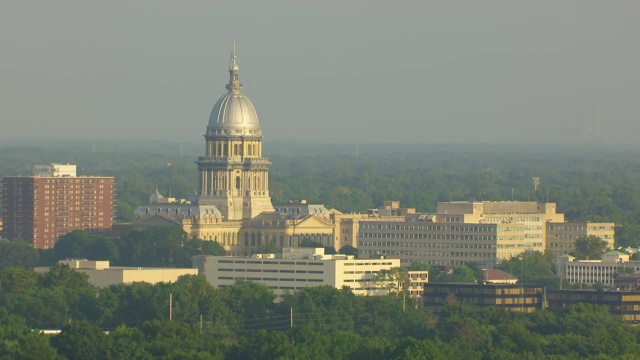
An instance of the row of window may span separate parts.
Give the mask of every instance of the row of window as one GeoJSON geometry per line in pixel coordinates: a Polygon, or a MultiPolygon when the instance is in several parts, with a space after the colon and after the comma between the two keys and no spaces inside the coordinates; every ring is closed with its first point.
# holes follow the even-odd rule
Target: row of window
{"type": "Polygon", "coordinates": [[[293,278],[272,278],[250,277],[232,277],[218,276],[218,280],[236,280],[259,281],[278,281],[282,282],[286,281],[295,282],[301,282],[322,283],[324,279],[307,279],[301,278],[297,279],[293,278]]]}
{"type": "Polygon", "coordinates": [[[464,240],[489,241],[496,240],[498,236],[486,235],[465,235],[437,234],[420,234],[386,233],[371,233],[361,232],[359,235],[360,238],[397,238],[406,239],[449,240],[464,240]]]}
{"type": "Polygon", "coordinates": [[[323,271],[313,270],[299,270],[277,269],[243,269],[245,268],[240,269],[236,268],[237,269],[227,268],[219,268],[218,271],[223,272],[251,272],[274,273],[293,273],[316,274],[323,274],[323,271]]]}
{"type": "Polygon", "coordinates": [[[541,217],[539,216],[526,217],[518,216],[486,216],[486,220],[492,222],[516,222],[520,223],[529,222],[538,222],[542,221],[541,217]]]}
{"type": "Polygon", "coordinates": [[[360,266],[379,265],[393,265],[393,263],[391,262],[387,262],[383,261],[381,262],[377,262],[373,261],[375,262],[364,262],[348,263],[344,263],[343,266],[360,266]]]}
{"type": "Polygon", "coordinates": [[[300,266],[313,265],[317,265],[322,266],[323,264],[322,262],[318,262],[296,261],[275,261],[263,260],[265,261],[259,260],[235,260],[219,259],[217,263],[223,263],[246,264],[256,264],[261,265],[259,264],[268,265],[293,265],[300,266]]]}
{"type": "Polygon", "coordinates": [[[454,249],[458,248],[477,249],[495,249],[497,244],[488,244],[466,243],[439,243],[417,242],[389,242],[373,241],[369,241],[359,240],[359,247],[375,247],[377,248],[382,247],[421,248],[450,248],[454,249]]]}
{"type": "Polygon", "coordinates": [[[434,225],[416,225],[394,224],[384,224],[374,223],[360,222],[360,229],[385,230],[398,230],[421,231],[448,231],[471,232],[495,232],[496,224],[477,224],[466,226],[456,226],[434,225]]]}
{"type": "Polygon", "coordinates": [[[359,253],[363,255],[385,255],[406,256],[425,257],[429,256],[436,257],[469,257],[492,258],[496,258],[496,254],[494,253],[463,252],[427,252],[409,251],[387,250],[360,250],[359,253]]]}

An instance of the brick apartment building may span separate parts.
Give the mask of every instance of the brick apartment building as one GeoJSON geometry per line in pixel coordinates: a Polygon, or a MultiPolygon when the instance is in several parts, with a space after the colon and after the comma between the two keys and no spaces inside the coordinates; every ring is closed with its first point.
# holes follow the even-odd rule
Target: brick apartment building
{"type": "Polygon", "coordinates": [[[50,165],[36,165],[32,176],[25,177],[13,176],[3,178],[2,208],[3,212],[3,237],[10,239],[21,238],[31,243],[34,247],[42,249],[52,248],[59,237],[75,230],[85,230],[103,232],[111,230],[114,214],[114,177],[76,176],[76,166],[68,164],[52,164],[50,165]]]}

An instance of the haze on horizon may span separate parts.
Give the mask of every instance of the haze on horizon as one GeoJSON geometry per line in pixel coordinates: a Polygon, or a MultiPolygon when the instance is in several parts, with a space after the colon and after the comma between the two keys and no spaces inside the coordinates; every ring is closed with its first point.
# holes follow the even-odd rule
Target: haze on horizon
{"type": "Polygon", "coordinates": [[[552,1],[518,2],[492,1],[428,2],[349,1],[298,2],[122,1],[103,2],[38,0],[5,2],[0,17],[0,48],[4,57],[0,63],[0,141],[27,138],[150,139],[201,141],[213,104],[226,90],[228,62],[234,35],[244,92],[255,104],[266,139],[272,141],[424,143],[432,142],[525,143],[578,141],[594,134],[599,104],[602,142],[640,144],[640,70],[640,1],[552,1]]]}

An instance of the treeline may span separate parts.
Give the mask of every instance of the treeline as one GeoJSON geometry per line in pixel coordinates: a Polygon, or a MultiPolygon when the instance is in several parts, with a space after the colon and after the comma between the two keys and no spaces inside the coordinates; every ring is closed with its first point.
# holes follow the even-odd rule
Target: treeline
{"type": "MultiPolygon", "coordinates": [[[[498,201],[507,200],[549,201],[558,203],[558,211],[565,213],[568,220],[583,221],[604,221],[618,223],[617,238],[620,246],[635,246],[640,244],[640,163],[637,150],[624,148],[539,146],[441,145],[361,145],[356,155],[354,149],[329,145],[275,144],[271,153],[267,143],[264,151],[271,158],[270,189],[274,202],[303,199],[345,212],[363,212],[380,205],[385,200],[400,200],[403,206],[416,208],[420,211],[434,211],[437,201],[478,200],[498,201]],[[540,185],[534,190],[533,177],[540,177],[540,185]]],[[[200,155],[197,146],[189,147],[189,153],[180,155],[179,144],[143,142],[118,146],[99,144],[95,152],[88,143],[69,144],[64,148],[58,145],[41,145],[37,147],[4,147],[0,159],[0,176],[28,175],[34,163],[65,162],[77,163],[79,174],[116,176],[118,198],[117,217],[119,221],[132,221],[134,207],[146,203],[158,184],[162,193],[187,198],[196,190],[198,177],[194,159],[200,155]]]]}
{"type": "Polygon", "coordinates": [[[284,295],[282,302],[274,302],[275,294],[265,286],[249,282],[239,282],[232,286],[215,289],[202,276],[186,276],[171,284],[152,285],[139,283],[95,289],[87,282],[86,276],[61,265],[54,265],[49,273],[41,275],[27,269],[11,268],[0,272],[0,354],[7,358],[56,359],[361,359],[531,359],[543,358],[564,359],[634,359],[640,357],[639,331],[599,306],[577,305],[561,313],[545,311],[529,314],[522,314],[491,307],[483,309],[452,302],[438,315],[424,310],[410,299],[404,312],[402,296],[365,297],[355,295],[347,289],[339,290],[326,286],[314,287],[284,295]],[[30,329],[61,328],[60,335],[45,336],[30,329]],[[174,301],[170,320],[169,305],[170,294],[174,301]]]}
{"type": "Polygon", "coordinates": [[[109,260],[111,266],[158,267],[183,268],[192,268],[191,257],[198,255],[225,255],[226,251],[220,244],[214,241],[206,241],[190,238],[182,228],[176,227],[150,227],[142,231],[134,231],[124,236],[117,238],[107,237],[80,230],[74,231],[61,237],[52,249],[42,250],[34,249],[30,244],[20,239],[8,240],[0,240],[0,270],[14,266],[29,268],[37,265],[42,266],[49,266],[60,260],[71,259],[109,260]]]}

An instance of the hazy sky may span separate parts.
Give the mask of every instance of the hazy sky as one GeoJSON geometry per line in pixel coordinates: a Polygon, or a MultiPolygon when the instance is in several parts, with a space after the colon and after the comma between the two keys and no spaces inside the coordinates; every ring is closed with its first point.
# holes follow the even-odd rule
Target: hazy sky
{"type": "Polygon", "coordinates": [[[596,127],[598,98],[603,139],[611,143],[640,143],[640,1],[319,1],[161,1],[157,0],[55,1],[4,0],[0,8],[0,140],[23,138],[84,138],[169,139],[201,142],[213,104],[226,90],[228,60],[235,34],[244,92],[255,104],[267,140],[387,142],[512,142],[517,138],[529,143],[574,141],[596,127]]]}

